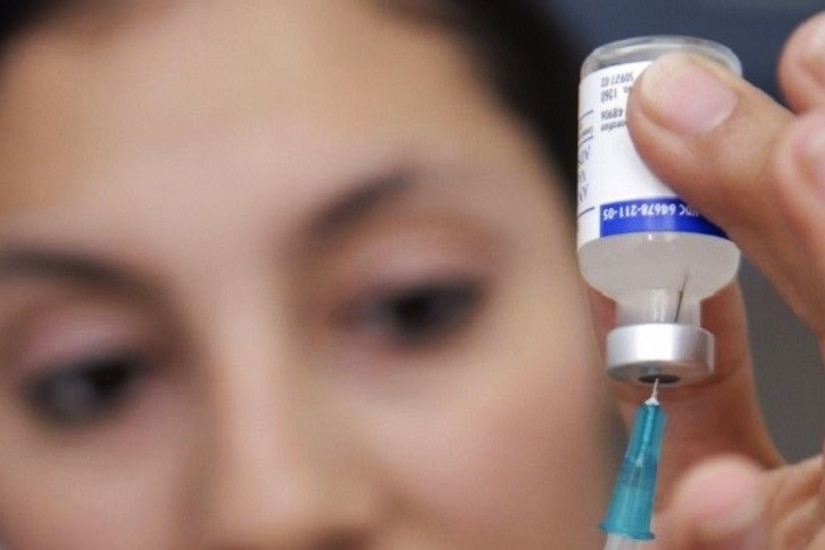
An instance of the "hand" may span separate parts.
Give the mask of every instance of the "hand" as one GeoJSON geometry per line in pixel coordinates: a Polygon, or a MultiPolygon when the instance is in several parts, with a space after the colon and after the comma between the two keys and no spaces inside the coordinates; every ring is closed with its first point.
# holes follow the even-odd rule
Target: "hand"
{"type": "MultiPolygon", "coordinates": [[[[687,201],[726,231],[750,260],[767,275],[793,310],[817,336],[821,349],[825,349],[825,12],[798,28],[787,44],[781,61],[780,82],[794,112],[787,110],[745,82],[712,63],[685,55],[669,55],[652,64],[633,89],[628,108],[628,121],[635,144],[649,165],[687,201]]],[[[655,519],[660,536],[659,549],[743,548],[807,549],[825,548],[825,479],[821,456],[797,465],[783,465],[767,434],[755,398],[744,311],[738,289],[734,284],[703,305],[704,325],[716,335],[718,372],[702,386],[674,389],[662,394],[669,422],[660,480],[660,507],[655,519]]],[[[626,420],[647,391],[616,386],[626,420]]]]}

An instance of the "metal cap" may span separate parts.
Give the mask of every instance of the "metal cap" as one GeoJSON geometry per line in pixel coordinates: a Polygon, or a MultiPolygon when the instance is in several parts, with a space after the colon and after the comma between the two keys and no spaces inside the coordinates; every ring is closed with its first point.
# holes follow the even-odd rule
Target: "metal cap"
{"type": "Polygon", "coordinates": [[[618,327],[607,335],[606,360],[608,373],[616,379],[637,384],[651,384],[658,378],[660,384],[674,385],[695,383],[711,375],[714,368],[714,339],[711,333],[697,326],[665,323],[653,323],[618,327]]]}

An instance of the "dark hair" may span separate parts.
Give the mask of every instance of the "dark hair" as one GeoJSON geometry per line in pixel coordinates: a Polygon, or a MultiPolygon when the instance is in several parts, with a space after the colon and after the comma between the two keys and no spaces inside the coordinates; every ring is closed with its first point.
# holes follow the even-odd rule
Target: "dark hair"
{"type": "Polygon", "coordinates": [[[36,24],[65,6],[67,4],[66,0],[5,0],[0,3],[0,48],[5,49],[8,43],[14,36],[23,32],[31,26],[36,24]]]}
{"type": "MultiPolygon", "coordinates": [[[[505,105],[534,132],[547,157],[556,163],[564,176],[563,191],[572,200],[576,169],[575,141],[577,120],[576,112],[577,69],[574,65],[574,56],[561,31],[538,0],[396,0],[411,10],[429,11],[443,21],[463,39],[485,77],[500,95],[505,105]]],[[[0,0],[0,48],[4,48],[14,36],[39,23],[59,10],[75,4],[79,0],[0,0]]]]}
{"type": "Polygon", "coordinates": [[[578,69],[572,44],[556,21],[552,19],[545,3],[538,0],[436,0],[438,4],[454,10],[452,25],[464,37],[484,74],[505,103],[535,134],[546,154],[560,169],[563,177],[562,189],[572,208],[574,199],[577,167],[576,140],[578,119],[577,112],[578,69]]]}

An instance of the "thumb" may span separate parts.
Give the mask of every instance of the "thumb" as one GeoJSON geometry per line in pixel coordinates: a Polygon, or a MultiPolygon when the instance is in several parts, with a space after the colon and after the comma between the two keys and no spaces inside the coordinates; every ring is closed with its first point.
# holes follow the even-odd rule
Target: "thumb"
{"type": "Polygon", "coordinates": [[[722,550],[767,548],[769,540],[765,517],[766,497],[763,480],[764,474],[753,464],[743,459],[732,457],[723,457],[707,462],[688,473],[675,492],[668,510],[660,519],[660,547],[672,550],[689,549],[722,550]]]}
{"type": "Polygon", "coordinates": [[[809,168],[822,157],[806,151],[820,142],[810,136],[825,134],[825,115],[814,113],[798,119],[763,93],[715,63],[693,56],[670,54],[656,60],[642,75],[631,93],[628,103],[628,125],[635,145],[649,167],[689,203],[726,231],[748,257],[772,282],[794,311],[817,335],[825,335],[825,246],[821,237],[825,229],[825,219],[821,215],[825,201],[816,169],[809,168]]]}

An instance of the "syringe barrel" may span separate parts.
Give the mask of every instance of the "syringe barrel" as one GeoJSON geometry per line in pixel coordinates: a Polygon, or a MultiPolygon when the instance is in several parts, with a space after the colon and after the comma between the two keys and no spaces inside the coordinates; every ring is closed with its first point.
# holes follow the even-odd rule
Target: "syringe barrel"
{"type": "Polygon", "coordinates": [[[638,550],[642,546],[640,542],[623,536],[610,534],[607,538],[604,550],[638,550]]]}

